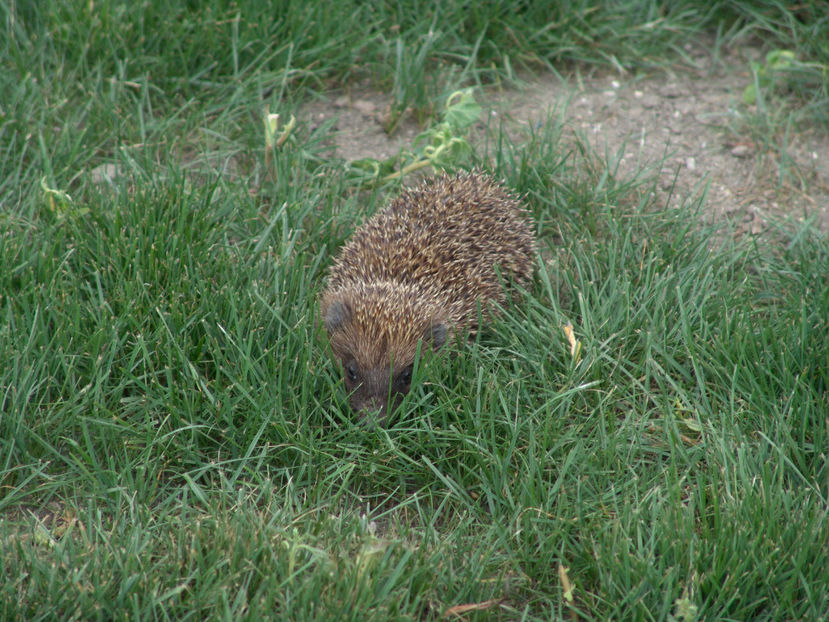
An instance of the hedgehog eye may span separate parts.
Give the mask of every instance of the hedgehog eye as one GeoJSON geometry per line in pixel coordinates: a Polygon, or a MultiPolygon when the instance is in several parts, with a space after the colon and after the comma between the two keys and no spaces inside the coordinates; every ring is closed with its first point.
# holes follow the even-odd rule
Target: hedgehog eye
{"type": "Polygon", "coordinates": [[[356,382],[358,378],[359,372],[357,365],[355,361],[350,361],[346,366],[346,372],[348,377],[352,382],[356,382]]]}

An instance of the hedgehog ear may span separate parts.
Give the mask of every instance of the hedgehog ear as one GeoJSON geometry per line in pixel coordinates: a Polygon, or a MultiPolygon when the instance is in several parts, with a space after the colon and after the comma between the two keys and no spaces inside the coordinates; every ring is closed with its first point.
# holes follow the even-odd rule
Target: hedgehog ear
{"type": "Polygon", "coordinates": [[[324,324],[326,330],[330,333],[335,332],[351,319],[352,312],[348,303],[345,300],[339,299],[331,302],[325,313],[324,324]]]}
{"type": "Polygon", "coordinates": [[[431,324],[424,332],[424,340],[431,342],[432,348],[436,350],[442,347],[446,341],[448,333],[448,328],[445,322],[439,321],[431,324]]]}

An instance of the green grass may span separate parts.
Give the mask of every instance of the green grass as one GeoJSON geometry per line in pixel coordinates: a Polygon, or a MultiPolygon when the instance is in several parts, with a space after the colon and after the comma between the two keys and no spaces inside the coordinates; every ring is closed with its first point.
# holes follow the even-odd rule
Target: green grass
{"type": "MultiPolygon", "coordinates": [[[[164,619],[387,620],[438,619],[453,606],[497,601],[463,619],[819,620],[829,611],[829,519],[829,247],[826,236],[806,225],[742,240],[699,224],[695,204],[668,211],[652,203],[648,178],[625,179],[563,135],[555,118],[515,143],[498,133],[475,156],[528,200],[542,241],[534,285],[489,331],[418,368],[419,382],[387,429],[371,430],[354,421],[317,319],[316,299],[332,256],[356,224],[385,200],[387,191],[355,188],[326,141],[328,127],[311,128],[304,118],[265,170],[261,116],[265,105],[288,117],[308,95],[366,77],[428,116],[448,88],[510,79],[520,66],[596,63],[646,69],[683,61],[683,44],[691,34],[719,28],[720,43],[755,32],[773,48],[794,48],[804,61],[827,64],[826,17],[812,4],[791,17],[780,3],[596,3],[468,6],[452,2],[366,5],[208,3],[196,8],[80,1],[0,4],[0,457],[0,619],[164,619]],[[561,326],[571,321],[582,350],[574,358],[561,326]],[[104,163],[117,173],[111,181],[94,181],[104,163]],[[560,566],[574,586],[572,602],[565,598],[560,566]]],[[[813,121],[825,117],[826,75],[798,76],[791,90],[773,94],[813,121]]]]}

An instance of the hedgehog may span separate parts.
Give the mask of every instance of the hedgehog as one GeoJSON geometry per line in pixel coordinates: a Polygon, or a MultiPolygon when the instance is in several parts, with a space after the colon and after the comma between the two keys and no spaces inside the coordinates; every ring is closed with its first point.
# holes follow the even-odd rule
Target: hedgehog
{"type": "Polygon", "coordinates": [[[450,176],[446,174],[404,191],[356,230],[332,264],[319,307],[333,353],[341,364],[353,411],[379,425],[410,390],[414,363],[419,352],[436,351],[458,334],[474,335],[479,329],[479,318],[489,319],[506,300],[504,283],[526,285],[532,277],[536,243],[529,214],[516,197],[486,174],[476,171],[450,176]]]}

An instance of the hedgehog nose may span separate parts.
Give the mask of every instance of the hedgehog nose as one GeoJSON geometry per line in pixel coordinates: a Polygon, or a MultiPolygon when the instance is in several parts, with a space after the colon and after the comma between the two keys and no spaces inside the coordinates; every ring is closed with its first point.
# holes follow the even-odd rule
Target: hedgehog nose
{"type": "Polygon", "coordinates": [[[350,401],[352,410],[356,415],[361,424],[371,428],[382,426],[386,416],[386,401],[375,395],[370,395],[362,394],[358,391],[351,395],[350,401]]]}
{"type": "Polygon", "coordinates": [[[375,398],[370,398],[354,410],[358,413],[361,423],[371,428],[375,428],[383,424],[386,414],[386,405],[375,398]]]}

